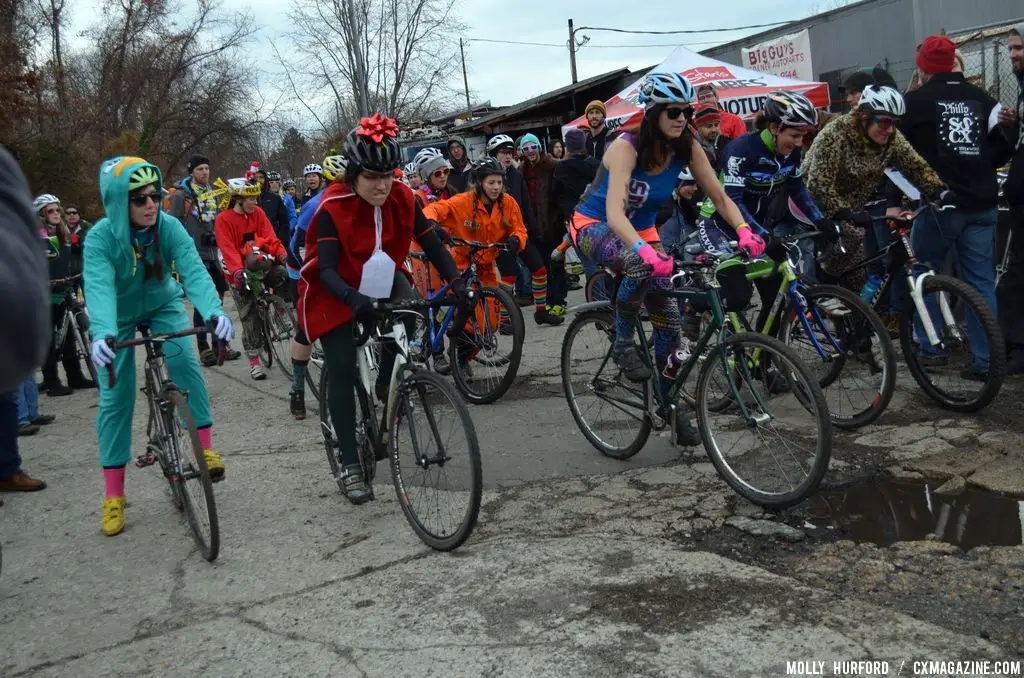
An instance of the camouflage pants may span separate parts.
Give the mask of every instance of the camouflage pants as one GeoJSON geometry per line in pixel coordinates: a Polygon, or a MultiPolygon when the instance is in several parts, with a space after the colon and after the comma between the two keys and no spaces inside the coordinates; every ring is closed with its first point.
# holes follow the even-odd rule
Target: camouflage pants
{"type": "Polygon", "coordinates": [[[243,347],[248,357],[257,357],[264,344],[263,321],[258,309],[255,296],[249,290],[242,290],[232,287],[231,292],[240,320],[243,347]]]}

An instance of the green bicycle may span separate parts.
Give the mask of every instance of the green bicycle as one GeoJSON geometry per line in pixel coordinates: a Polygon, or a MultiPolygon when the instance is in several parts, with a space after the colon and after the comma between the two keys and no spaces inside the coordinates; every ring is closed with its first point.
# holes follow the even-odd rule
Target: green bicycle
{"type": "MultiPolygon", "coordinates": [[[[660,295],[706,305],[710,310],[710,321],[673,377],[654,369],[646,383],[629,382],[611,358],[616,316],[610,301],[596,301],[580,306],[564,337],[561,354],[561,373],[563,388],[572,416],[587,440],[606,456],[626,460],[641,451],[652,430],[671,429],[671,441],[676,442],[676,416],[681,400],[695,407],[698,432],[707,455],[725,482],[743,497],[764,507],[780,508],[799,503],[815,491],[829,464],[833,434],[828,407],[818,382],[790,348],[774,337],[748,332],[737,333],[728,325],[715,274],[718,261],[711,257],[700,263],[676,261],[671,290],[649,290],[647,296],[660,295]],[[692,394],[684,386],[691,373],[699,374],[692,394]],[[787,388],[776,388],[783,381],[787,388]]],[[[635,347],[649,367],[654,364],[641,322],[636,323],[635,347]]]]}
{"type": "MultiPolygon", "coordinates": [[[[809,284],[800,277],[802,254],[798,244],[800,240],[821,237],[822,232],[812,232],[774,238],[774,242],[781,250],[776,256],[778,262],[766,257],[746,264],[738,258],[728,258],[720,264],[719,270],[730,265],[746,265],[746,279],[751,282],[765,281],[759,288],[767,293],[776,278],[779,286],[770,307],[761,309],[756,322],[756,332],[779,337],[814,372],[825,395],[833,425],[843,429],[855,429],[875,421],[887,407],[893,396],[896,384],[896,352],[885,325],[872,308],[855,293],[835,285],[809,284]]],[[[728,312],[729,323],[736,332],[753,330],[746,315],[736,312],[728,312]]]]}

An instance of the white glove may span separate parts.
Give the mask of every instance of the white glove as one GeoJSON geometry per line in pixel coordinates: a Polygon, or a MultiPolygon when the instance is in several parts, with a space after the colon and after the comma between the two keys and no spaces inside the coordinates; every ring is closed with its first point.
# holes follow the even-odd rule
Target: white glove
{"type": "Polygon", "coordinates": [[[233,338],[235,333],[233,325],[228,317],[222,314],[217,319],[217,324],[214,333],[221,341],[229,341],[233,338]]]}
{"type": "Polygon", "coordinates": [[[550,258],[552,263],[560,264],[564,263],[565,257],[565,251],[555,248],[552,252],[550,258]]]}
{"type": "Polygon", "coordinates": [[[91,351],[91,356],[94,363],[101,367],[109,366],[115,358],[115,353],[110,347],[104,339],[98,339],[93,341],[91,351]]]}

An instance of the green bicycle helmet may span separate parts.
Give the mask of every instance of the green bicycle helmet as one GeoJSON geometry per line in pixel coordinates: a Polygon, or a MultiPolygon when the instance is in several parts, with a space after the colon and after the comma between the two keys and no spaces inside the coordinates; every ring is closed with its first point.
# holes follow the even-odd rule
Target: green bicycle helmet
{"type": "Polygon", "coordinates": [[[160,180],[159,174],[153,167],[147,166],[142,166],[135,170],[129,178],[129,190],[133,191],[150,185],[159,184],[160,180]]]}

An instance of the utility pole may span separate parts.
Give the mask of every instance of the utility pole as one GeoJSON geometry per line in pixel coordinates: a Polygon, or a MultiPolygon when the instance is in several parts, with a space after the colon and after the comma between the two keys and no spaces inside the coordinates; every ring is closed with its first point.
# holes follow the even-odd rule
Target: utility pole
{"type": "Polygon", "coordinates": [[[570,55],[571,76],[573,85],[574,84],[578,83],[576,59],[576,44],[575,40],[573,20],[568,18],[569,39],[568,44],[570,55]]]}
{"type": "Polygon", "coordinates": [[[464,80],[465,93],[467,106],[467,113],[468,117],[467,120],[472,118],[472,106],[468,86],[468,78],[463,44],[463,40],[460,36],[460,50],[464,80]]]}

